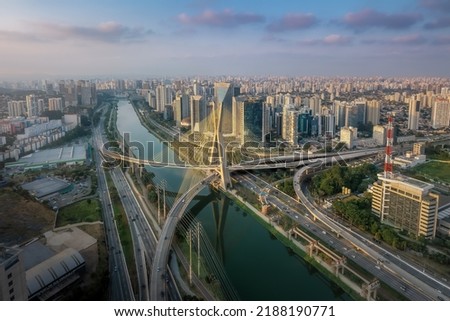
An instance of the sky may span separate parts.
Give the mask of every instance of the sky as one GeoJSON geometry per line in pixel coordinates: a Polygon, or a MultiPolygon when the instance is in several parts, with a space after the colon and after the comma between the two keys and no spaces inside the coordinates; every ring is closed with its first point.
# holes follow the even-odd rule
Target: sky
{"type": "Polygon", "coordinates": [[[0,79],[21,79],[63,77],[93,77],[212,76],[221,75],[244,76],[435,76],[450,77],[450,0],[226,0],[149,0],[145,1],[87,0],[0,0],[0,79]]]}

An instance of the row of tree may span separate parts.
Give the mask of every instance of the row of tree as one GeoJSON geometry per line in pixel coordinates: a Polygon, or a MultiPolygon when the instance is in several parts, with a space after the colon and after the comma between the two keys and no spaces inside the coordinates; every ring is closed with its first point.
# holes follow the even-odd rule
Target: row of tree
{"type": "Polygon", "coordinates": [[[374,164],[368,163],[363,164],[363,165],[355,167],[350,167],[343,165],[335,165],[328,170],[318,174],[312,178],[312,184],[310,186],[312,193],[320,197],[329,196],[336,194],[342,191],[342,187],[346,187],[352,189],[350,191],[363,192],[367,189],[368,185],[374,182],[377,178],[376,174],[378,170],[374,164]]]}

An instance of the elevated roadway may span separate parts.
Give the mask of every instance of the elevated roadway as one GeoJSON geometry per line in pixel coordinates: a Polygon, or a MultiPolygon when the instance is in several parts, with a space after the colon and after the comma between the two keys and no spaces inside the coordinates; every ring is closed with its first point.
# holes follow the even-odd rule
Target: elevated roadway
{"type": "Polygon", "coordinates": [[[296,172],[294,179],[294,188],[297,195],[303,205],[314,218],[320,221],[331,229],[335,233],[348,241],[371,257],[375,263],[367,263],[363,257],[353,257],[354,261],[368,270],[395,289],[403,291],[403,294],[411,300],[441,300],[450,295],[450,288],[443,283],[409,264],[393,254],[348,228],[332,219],[317,208],[309,199],[305,194],[306,188],[303,182],[303,178],[312,168],[305,166],[296,172]],[[378,262],[389,262],[389,264],[378,264],[378,262]],[[374,265],[378,271],[373,270],[374,265]]]}
{"type": "Polygon", "coordinates": [[[167,273],[167,264],[171,245],[175,230],[178,223],[182,217],[192,199],[207,185],[214,179],[217,178],[216,174],[211,174],[193,186],[186,192],[175,202],[170,210],[166,221],[162,229],[153,260],[150,282],[150,299],[153,301],[164,300],[166,293],[164,280],[165,280],[167,273]]]}

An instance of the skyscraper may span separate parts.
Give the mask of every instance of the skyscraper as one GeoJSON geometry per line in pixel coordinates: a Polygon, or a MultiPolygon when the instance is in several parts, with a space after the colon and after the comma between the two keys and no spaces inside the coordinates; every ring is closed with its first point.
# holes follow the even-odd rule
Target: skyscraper
{"type": "Polygon", "coordinates": [[[367,123],[372,123],[372,125],[377,125],[379,124],[380,116],[380,102],[376,100],[371,100],[367,102],[367,123]]]}
{"type": "Polygon", "coordinates": [[[156,111],[158,112],[162,112],[164,111],[164,107],[166,103],[166,90],[164,85],[158,85],[156,88],[156,111]]]}
{"type": "Polygon", "coordinates": [[[283,107],[282,126],[282,139],[293,145],[298,145],[298,119],[299,111],[298,111],[288,106],[283,107]]]}
{"type": "Polygon", "coordinates": [[[25,114],[26,114],[26,108],[27,106],[26,101],[10,101],[7,103],[8,109],[8,113],[10,117],[14,117],[21,116],[25,114]]]}
{"type": "Polygon", "coordinates": [[[235,103],[236,109],[235,125],[232,128],[236,128],[235,133],[240,139],[241,144],[253,142],[252,143],[259,144],[265,142],[265,137],[268,133],[268,113],[265,104],[261,98],[246,96],[240,96],[233,99],[235,103]]]}
{"type": "Polygon", "coordinates": [[[367,103],[364,101],[356,101],[351,104],[347,104],[346,107],[345,113],[346,117],[346,127],[357,127],[362,124],[366,124],[366,115],[367,103]]]}
{"type": "Polygon", "coordinates": [[[418,121],[420,109],[420,101],[416,96],[412,96],[410,99],[409,105],[408,120],[408,129],[413,130],[417,130],[418,128],[418,121]]]}
{"type": "Polygon", "coordinates": [[[205,128],[204,123],[206,116],[206,106],[204,97],[200,95],[194,95],[196,96],[191,96],[191,100],[190,104],[191,108],[190,116],[191,122],[191,131],[198,132],[204,132],[205,128]]]}
{"type": "Polygon", "coordinates": [[[26,111],[27,117],[31,117],[38,116],[38,108],[36,96],[32,94],[33,95],[27,95],[26,98],[26,111]]]}
{"type": "Polygon", "coordinates": [[[446,99],[440,98],[434,102],[432,109],[431,122],[432,120],[432,127],[435,129],[449,127],[450,125],[450,101],[446,99]]]}
{"type": "Polygon", "coordinates": [[[233,130],[232,122],[233,120],[232,105],[232,98],[234,93],[232,83],[227,83],[222,82],[220,83],[214,83],[214,94],[215,108],[222,109],[222,134],[228,135],[232,134],[233,130]]]}

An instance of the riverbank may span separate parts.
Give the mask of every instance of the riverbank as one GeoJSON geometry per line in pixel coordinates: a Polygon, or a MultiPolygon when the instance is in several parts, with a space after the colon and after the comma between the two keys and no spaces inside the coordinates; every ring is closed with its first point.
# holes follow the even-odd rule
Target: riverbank
{"type": "Polygon", "coordinates": [[[251,215],[275,237],[283,244],[290,249],[297,255],[314,267],[328,279],[334,283],[347,293],[354,300],[365,300],[359,295],[360,287],[348,278],[342,275],[336,277],[333,270],[333,267],[327,264],[323,261],[318,261],[311,257],[307,253],[307,247],[303,245],[299,242],[287,236],[285,231],[279,226],[273,224],[267,216],[263,215],[260,211],[244,200],[236,192],[232,192],[221,190],[221,192],[236,203],[243,210],[251,215]]]}
{"type": "MultiPolygon", "coordinates": [[[[267,238],[267,234],[276,235],[265,226],[251,215],[245,220],[235,225],[237,216],[231,216],[236,208],[246,209],[244,205],[229,207],[223,215],[224,220],[228,216],[230,222],[225,224],[225,220],[220,226],[235,226],[219,236],[231,247],[223,248],[221,254],[227,259],[224,263],[227,267],[227,274],[233,277],[233,283],[239,286],[244,300],[259,299],[278,300],[282,299],[291,300],[319,300],[350,299],[349,295],[339,287],[337,282],[329,282],[334,278],[324,273],[315,273],[321,268],[315,268],[305,260],[299,259],[305,256],[289,254],[295,251],[282,252],[287,248],[281,240],[274,242],[267,238]],[[275,289],[279,288],[280,281],[290,287],[279,294],[275,289]],[[237,241],[245,236],[245,246],[234,247],[237,241]],[[255,256],[251,259],[246,254],[249,250],[259,255],[263,252],[263,257],[255,256]],[[263,251],[260,246],[252,247],[260,241],[264,242],[263,251]],[[306,283],[309,287],[306,292],[303,287],[306,283]],[[278,270],[280,274],[271,272],[271,270],[278,270]],[[249,231],[254,234],[250,237],[249,231]],[[260,291],[262,286],[265,291],[260,291]],[[260,264],[253,264],[260,261],[260,264]]],[[[149,139],[144,132],[149,132],[154,136],[153,140],[159,145],[157,141],[163,138],[150,127],[145,125],[139,112],[130,104],[130,108],[124,109],[127,116],[134,109],[136,116],[124,118],[125,114],[117,118],[119,122],[126,119],[121,126],[121,131],[132,131],[135,139],[145,141],[149,139]],[[142,125],[140,129],[135,126],[138,120],[142,125]]],[[[182,172],[180,176],[179,170],[169,170],[162,168],[156,168],[155,172],[159,179],[165,179],[170,180],[174,186],[178,186],[179,182],[183,180],[183,176],[189,174],[182,172]]],[[[208,222],[203,223],[212,234],[216,233],[212,227],[217,225],[212,220],[211,206],[203,211],[208,222]]],[[[217,246],[217,235],[212,235],[210,239],[217,246]]],[[[214,207],[215,196],[208,204],[214,207]]],[[[175,150],[170,152],[175,154],[175,150]]]]}

